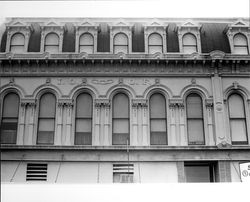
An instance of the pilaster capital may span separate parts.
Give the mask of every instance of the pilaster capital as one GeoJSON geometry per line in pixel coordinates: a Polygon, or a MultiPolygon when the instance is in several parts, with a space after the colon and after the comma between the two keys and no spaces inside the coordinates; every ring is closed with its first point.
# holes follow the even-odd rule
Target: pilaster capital
{"type": "Polygon", "coordinates": [[[148,107],[148,104],[146,99],[133,99],[132,102],[132,107],[136,108],[140,107],[144,107],[144,108],[148,107]]]}
{"type": "Polygon", "coordinates": [[[98,108],[103,107],[110,108],[110,104],[111,106],[110,101],[109,99],[95,99],[95,107],[98,108]]]}

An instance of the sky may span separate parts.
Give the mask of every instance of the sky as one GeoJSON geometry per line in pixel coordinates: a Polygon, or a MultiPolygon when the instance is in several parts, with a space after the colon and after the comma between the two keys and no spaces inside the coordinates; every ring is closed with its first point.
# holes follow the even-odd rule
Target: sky
{"type": "Polygon", "coordinates": [[[133,0],[101,0],[65,1],[37,1],[0,1],[0,18],[2,19],[8,17],[150,17],[154,18],[165,17],[183,17],[187,18],[200,17],[220,17],[218,18],[227,17],[249,17],[250,9],[249,0],[133,0]]]}

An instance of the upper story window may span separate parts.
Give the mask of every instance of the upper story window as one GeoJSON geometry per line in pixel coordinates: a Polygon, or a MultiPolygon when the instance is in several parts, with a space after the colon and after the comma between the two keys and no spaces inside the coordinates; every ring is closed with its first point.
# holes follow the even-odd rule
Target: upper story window
{"type": "Polygon", "coordinates": [[[89,54],[93,54],[94,52],[94,38],[91,34],[87,33],[83,34],[82,34],[79,40],[79,52],[85,52],[89,54]]]}
{"type": "Polygon", "coordinates": [[[11,38],[10,45],[10,51],[14,53],[23,53],[25,50],[25,39],[24,35],[20,33],[18,33],[14,34],[11,38]]]}
{"type": "Polygon", "coordinates": [[[234,53],[237,54],[249,54],[248,48],[247,39],[243,34],[236,34],[233,39],[234,49],[234,53]]]}
{"type": "Polygon", "coordinates": [[[200,145],[205,144],[204,133],[204,128],[202,100],[200,96],[197,94],[193,93],[189,95],[188,96],[186,100],[187,123],[188,139],[188,144],[191,145],[200,145]]]}
{"type": "Polygon", "coordinates": [[[162,53],[163,51],[163,41],[161,35],[156,33],[151,34],[148,38],[148,50],[149,54],[153,54],[158,52],[162,53]]]}
{"type": "Polygon", "coordinates": [[[235,94],[230,95],[228,99],[229,105],[229,117],[231,134],[232,144],[247,144],[248,142],[247,137],[246,118],[245,113],[244,102],[242,98],[239,94],[235,94]]]}
{"type": "Polygon", "coordinates": [[[190,33],[188,33],[184,35],[182,40],[183,46],[183,52],[189,54],[196,52],[198,52],[197,47],[197,41],[196,37],[192,34],[190,33]]]}
{"type": "Polygon", "coordinates": [[[56,100],[55,96],[51,93],[46,93],[41,97],[40,102],[39,110],[38,125],[37,140],[37,144],[53,144],[54,142],[55,123],[56,107],[56,100]]]}
{"type": "Polygon", "coordinates": [[[92,98],[89,94],[85,93],[83,93],[79,95],[76,100],[76,108],[75,127],[75,144],[78,145],[91,145],[92,141],[92,98]]]}
{"type": "Polygon", "coordinates": [[[158,93],[151,95],[150,99],[149,104],[150,102],[150,144],[153,145],[162,145],[167,144],[167,127],[166,122],[167,124],[166,115],[166,102],[164,96],[158,93]]]}
{"type": "Polygon", "coordinates": [[[115,54],[120,52],[127,53],[128,53],[128,37],[123,33],[119,33],[115,35],[113,44],[114,46],[113,50],[115,54]]]}
{"type": "Polygon", "coordinates": [[[112,140],[112,144],[115,145],[125,145],[128,143],[129,145],[129,100],[128,96],[123,93],[119,93],[115,95],[113,99],[112,114],[113,133],[112,140]]]}
{"type": "Polygon", "coordinates": [[[19,96],[15,93],[8,93],[4,98],[3,103],[3,107],[1,124],[0,128],[1,136],[1,143],[11,144],[15,144],[16,143],[17,133],[18,124],[19,104],[19,96]]]}
{"type": "Polygon", "coordinates": [[[45,39],[44,47],[44,51],[46,52],[55,53],[57,53],[59,52],[59,36],[57,34],[53,33],[49,33],[49,35],[48,33],[45,39]]]}

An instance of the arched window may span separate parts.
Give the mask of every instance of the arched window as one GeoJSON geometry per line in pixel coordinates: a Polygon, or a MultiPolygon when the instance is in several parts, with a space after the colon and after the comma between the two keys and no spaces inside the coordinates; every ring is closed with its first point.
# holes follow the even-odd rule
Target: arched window
{"type": "Polygon", "coordinates": [[[82,34],[79,40],[79,52],[85,52],[89,54],[93,54],[94,52],[94,39],[92,35],[88,33],[84,34],[82,34]]]}
{"type": "Polygon", "coordinates": [[[166,101],[163,95],[156,93],[151,96],[150,99],[149,104],[150,102],[150,144],[153,145],[163,145],[167,144],[167,129],[166,110],[166,101]]]}
{"type": "Polygon", "coordinates": [[[37,144],[53,144],[54,142],[55,125],[56,105],[56,100],[55,96],[51,93],[47,93],[41,96],[40,100],[39,112],[38,123],[37,142],[37,144]]]}
{"type": "Polygon", "coordinates": [[[248,143],[247,134],[246,123],[246,119],[244,107],[244,102],[242,98],[239,94],[233,93],[235,94],[230,95],[228,99],[229,107],[229,117],[231,134],[232,144],[246,144],[248,143]]]}
{"type": "Polygon", "coordinates": [[[53,33],[49,33],[49,35],[48,33],[45,39],[44,51],[47,52],[54,53],[58,53],[59,51],[59,38],[57,34],[53,33]]]}
{"type": "Polygon", "coordinates": [[[114,50],[113,50],[115,54],[120,52],[127,53],[128,53],[128,37],[123,33],[119,33],[115,35],[114,40],[114,50]]]}
{"type": "Polygon", "coordinates": [[[182,40],[183,44],[183,52],[189,54],[196,52],[198,52],[197,47],[197,42],[196,37],[192,34],[189,33],[184,35],[182,40]]]}
{"type": "Polygon", "coordinates": [[[203,114],[202,100],[200,96],[194,93],[193,93],[189,95],[188,96],[186,100],[187,120],[188,140],[188,144],[191,145],[200,145],[205,144],[204,133],[203,114]]]}
{"type": "Polygon", "coordinates": [[[237,54],[249,54],[248,49],[247,38],[242,34],[236,34],[234,37],[234,53],[237,54]]]}
{"type": "Polygon", "coordinates": [[[113,109],[112,114],[113,122],[112,120],[113,126],[113,134],[112,141],[113,145],[126,145],[128,140],[128,144],[129,142],[129,101],[128,96],[123,93],[119,93],[115,95],[113,99],[113,109]]]}
{"type": "Polygon", "coordinates": [[[10,51],[14,53],[23,53],[25,50],[25,39],[24,35],[20,33],[18,33],[14,34],[11,38],[10,47],[10,51]]]}
{"type": "Polygon", "coordinates": [[[1,143],[10,144],[14,144],[16,143],[17,135],[18,122],[19,106],[19,96],[15,93],[9,93],[4,97],[2,109],[2,117],[0,129],[1,135],[1,143]]]}
{"type": "Polygon", "coordinates": [[[89,94],[85,93],[82,93],[77,97],[76,102],[75,131],[75,145],[91,145],[92,141],[92,98],[89,94]]]}
{"type": "Polygon", "coordinates": [[[163,51],[163,43],[161,35],[156,33],[151,34],[148,38],[148,50],[149,54],[153,54],[158,52],[162,53],[163,51]]]}

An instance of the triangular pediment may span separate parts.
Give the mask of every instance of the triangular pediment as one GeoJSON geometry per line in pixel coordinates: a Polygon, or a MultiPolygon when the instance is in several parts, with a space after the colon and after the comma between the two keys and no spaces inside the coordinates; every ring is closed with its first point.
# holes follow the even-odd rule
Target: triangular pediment
{"type": "Polygon", "coordinates": [[[19,21],[14,23],[13,22],[12,26],[25,26],[25,24],[19,21]]]}
{"type": "Polygon", "coordinates": [[[191,21],[187,21],[183,23],[182,26],[187,27],[198,27],[197,23],[191,21]]]}
{"type": "Polygon", "coordinates": [[[161,24],[157,22],[153,22],[149,25],[154,26],[160,26],[161,24]]]}
{"type": "Polygon", "coordinates": [[[87,21],[82,23],[81,22],[80,26],[93,26],[93,24],[87,21]]]}
{"type": "Polygon", "coordinates": [[[119,22],[115,25],[118,26],[125,26],[128,25],[124,22],[119,22]]]}
{"type": "Polygon", "coordinates": [[[236,22],[232,24],[232,26],[243,27],[247,26],[247,25],[243,20],[240,20],[236,21],[236,22]]]}

